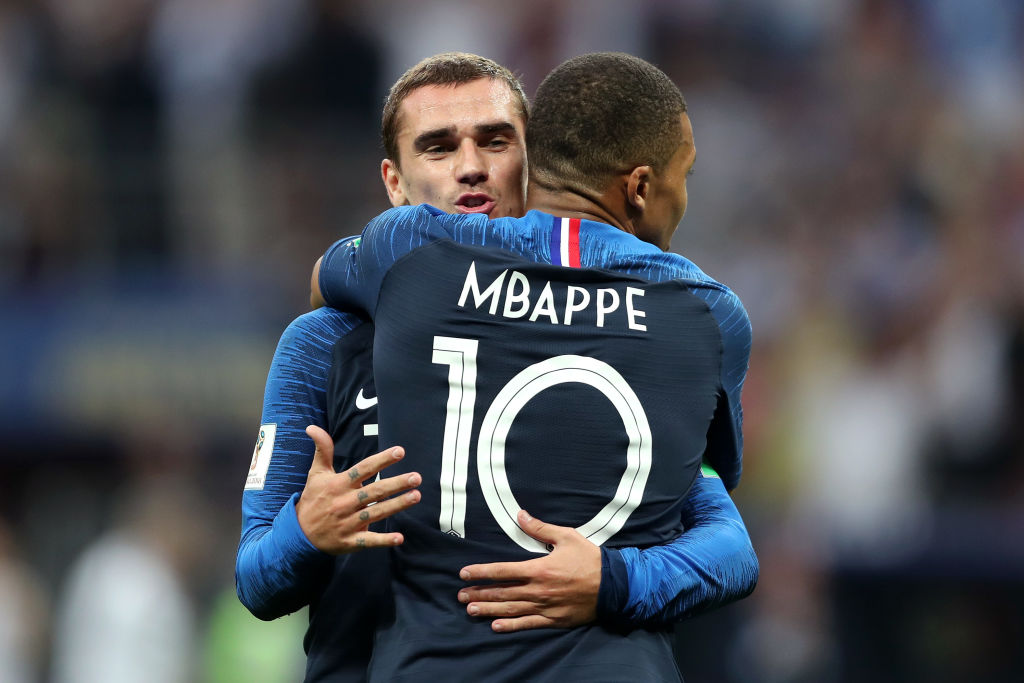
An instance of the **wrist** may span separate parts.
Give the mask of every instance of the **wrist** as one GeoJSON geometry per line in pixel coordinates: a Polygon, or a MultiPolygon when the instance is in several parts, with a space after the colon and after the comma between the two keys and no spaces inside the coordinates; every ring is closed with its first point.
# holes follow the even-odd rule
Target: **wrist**
{"type": "Polygon", "coordinates": [[[289,547],[296,555],[307,557],[313,555],[324,554],[310,536],[307,525],[303,524],[303,507],[300,493],[295,493],[286,503],[275,520],[275,525],[286,539],[289,547]]]}

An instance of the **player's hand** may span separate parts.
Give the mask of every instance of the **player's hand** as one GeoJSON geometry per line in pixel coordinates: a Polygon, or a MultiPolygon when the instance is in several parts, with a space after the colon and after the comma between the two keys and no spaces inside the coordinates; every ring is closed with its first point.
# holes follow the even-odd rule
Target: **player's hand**
{"type": "Polygon", "coordinates": [[[302,530],[313,545],[322,551],[333,554],[349,553],[372,547],[387,547],[399,545],[404,541],[401,533],[379,533],[367,531],[369,524],[392,515],[419,502],[421,494],[414,488],[422,482],[419,473],[409,473],[380,480],[364,486],[363,482],[404,457],[404,449],[394,447],[368,457],[344,472],[336,473],[333,467],[333,441],[326,431],[312,424],[305,431],[317,446],[304,488],[296,507],[297,517],[302,530]]]}
{"type": "Polygon", "coordinates": [[[518,523],[529,536],[554,547],[547,556],[519,562],[497,563],[466,566],[460,572],[460,577],[467,582],[496,581],[497,585],[470,586],[461,590],[458,596],[460,602],[466,603],[468,615],[480,617],[499,617],[492,621],[492,629],[501,633],[545,627],[573,627],[594,621],[601,576],[601,549],[572,528],[547,524],[530,516],[525,510],[519,510],[518,523]]]}

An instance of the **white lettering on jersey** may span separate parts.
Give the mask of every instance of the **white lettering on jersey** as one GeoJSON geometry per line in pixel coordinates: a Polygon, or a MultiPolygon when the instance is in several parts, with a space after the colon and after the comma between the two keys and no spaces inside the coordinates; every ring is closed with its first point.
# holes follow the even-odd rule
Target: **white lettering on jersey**
{"type": "Polygon", "coordinates": [[[646,325],[637,322],[636,319],[642,317],[646,317],[646,313],[636,308],[633,298],[644,295],[644,291],[638,288],[628,287],[626,289],[627,314],[628,324],[630,329],[642,331],[647,331],[646,325]]]}
{"type": "Polygon", "coordinates": [[[619,295],[614,289],[608,288],[602,288],[597,290],[597,327],[604,327],[604,319],[606,315],[615,311],[619,305],[619,295]],[[610,298],[610,303],[605,303],[606,298],[610,298]]]}
{"type": "Polygon", "coordinates": [[[272,457],[277,425],[273,423],[261,425],[252,458],[244,490],[263,490],[269,465],[272,457]]]}
{"type": "Polygon", "coordinates": [[[570,325],[573,312],[582,311],[589,306],[591,297],[588,291],[582,287],[570,286],[568,288],[564,320],[564,325],[570,325]],[[577,301],[577,294],[579,297],[577,301]]]}
{"type": "Polygon", "coordinates": [[[518,271],[504,270],[482,290],[477,277],[474,260],[469,266],[458,303],[458,307],[466,307],[469,294],[473,294],[473,307],[478,310],[485,306],[488,313],[511,319],[523,318],[529,312],[528,321],[533,322],[544,319],[552,324],[572,325],[575,313],[586,311],[592,307],[596,313],[596,327],[604,327],[607,322],[622,321],[623,314],[613,315],[620,310],[620,302],[625,301],[624,319],[629,329],[645,332],[648,327],[638,320],[646,317],[646,312],[638,308],[637,298],[645,295],[644,289],[634,287],[624,287],[624,296],[614,288],[606,287],[591,289],[574,285],[556,285],[560,291],[554,289],[548,280],[537,294],[526,275],[518,271]],[[499,306],[504,298],[499,314],[499,306]]]}
{"type": "Polygon", "coordinates": [[[527,278],[521,273],[517,271],[513,271],[508,284],[506,292],[505,303],[503,315],[508,318],[518,318],[523,316],[529,311],[529,292],[530,288],[527,278]],[[518,284],[521,289],[519,294],[514,293],[514,287],[518,284]],[[512,308],[515,303],[519,305],[518,311],[512,308]]]}
{"type": "Polygon", "coordinates": [[[558,322],[553,293],[550,282],[547,282],[539,297],[529,320],[534,323],[542,315],[546,315],[552,324],[557,324],[558,322]]]}
{"type": "Polygon", "coordinates": [[[482,303],[491,298],[491,303],[489,311],[492,316],[496,313],[502,283],[507,272],[507,269],[500,274],[488,288],[481,293],[476,276],[475,267],[475,260],[470,265],[459,301],[458,306],[464,308],[468,294],[472,291],[474,299],[474,304],[475,308],[479,309],[482,303]]]}

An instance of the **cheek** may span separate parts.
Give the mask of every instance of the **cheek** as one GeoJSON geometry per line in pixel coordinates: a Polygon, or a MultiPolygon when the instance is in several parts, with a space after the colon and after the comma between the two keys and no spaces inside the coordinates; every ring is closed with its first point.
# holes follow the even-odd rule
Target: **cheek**
{"type": "Polygon", "coordinates": [[[491,177],[499,179],[499,182],[495,184],[506,194],[517,193],[522,193],[525,177],[525,165],[521,156],[516,158],[510,157],[505,157],[492,164],[491,177]]]}
{"type": "Polygon", "coordinates": [[[443,178],[436,177],[436,173],[423,172],[419,174],[409,183],[410,191],[414,200],[418,199],[420,201],[412,201],[415,204],[442,196],[443,178]]]}

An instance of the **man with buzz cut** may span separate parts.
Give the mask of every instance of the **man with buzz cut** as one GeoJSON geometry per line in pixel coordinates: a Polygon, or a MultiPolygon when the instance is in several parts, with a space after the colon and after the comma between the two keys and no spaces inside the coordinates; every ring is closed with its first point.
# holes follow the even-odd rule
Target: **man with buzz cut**
{"type": "MultiPolygon", "coordinates": [[[[664,251],[687,205],[686,178],[697,156],[684,100],[677,87],[658,68],[629,55],[602,53],[573,58],[556,69],[541,83],[527,127],[529,174],[526,215],[519,219],[446,214],[430,206],[392,208],[370,223],[359,238],[340,240],[324,256],[313,283],[328,304],[369,317],[374,322],[373,365],[380,444],[401,444],[406,455],[388,470],[419,482],[417,505],[387,512],[388,537],[403,539],[389,551],[393,607],[378,624],[369,680],[680,680],[670,647],[670,623],[723,601],[703,589],[690,590],[694,570],[722,578],[732,600],[753,589],[757,569],[746,534],[682,534],[688,513],[710,509],[734,531],[743,525],[722,502],[739,479],[742,447],[740,394],[750,352],[750,322],[736,295],[684,258],[664,251]],[[528,568],[554,562],[562,544],[579,543],[580,573],[595,559],[602,567],[596,603],[554,618],[532,594],[528,568]],[[728,558],[712,566],[703,562],[701,546],[715,555],[728,558]]],[[[322,453],[331,449],[330,440],[311,430],[322,453]]]]}
{"type": "MultiPolygon", "coordinates": [[[[367,523],[414,504],[420,494],[405,474],[362,485],[394,461],[391,448],[376,455],[376,402],[371,366],[372,324],[358,316],[325,307],[297,318],[281,338],[268,379],[261,429],[243,499],[243,532],[235,567],[239,597],[256,616],[269,620],[310,604],[310,624],[304,644],[307,654],[307,681],[365,681],[376,623],[390,619],[387,553],[373,546],[390,546],[402,536],[367,523]],[[308,424],[326,428],[330,434],[313,431],[321,446],[317,451],[305,432],[308,424]],[[368,507],[368,502],[400,492],[397,498],[368,507]]],[[[526,177],[524,133],[528,104],[517,79],[503,67],[475,55],[450,53],[428,58],[408,71],[392,88],[384,108],[382,133],[387,156],[380,169],[392,205],[429,203],[452,213],[481,213],[493,218],[522,215],[526,177]]],[[[646,590],[665,590],[666,585],[645,587],[626,573],[603,566],[597,547],[570,528],[547,527],[556,550],[539,560],[511,565],[484,565],[476,569],[480,574],[508,572],[521,589],[514,602],[486,594],[469,606],[495,614],[494,628],[510,630],[623,618],[616,605],[610,616],[597,613],[598,591],[643,596],[646,590]]],[[[752,589],[758,567],[746,531],[720,481],[707,480],[695,488],[680,515],[687,532],[664,539],[666,556],[654,559],[649,550],[611,566],[619,570],[649,561],[659,564],[687,605],[675,613],[686,615],[740,598],[752,589]]],[[[467,588],[466,597],[477,598],[476,588],[467,588]]],[[[529,528],[543,534],[541,522],[529,528]]],[[[457,606],[457,595],[443,596],[457,606]]]]}

